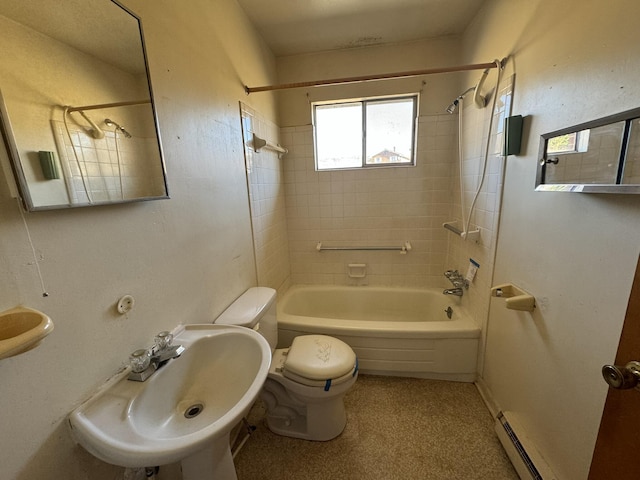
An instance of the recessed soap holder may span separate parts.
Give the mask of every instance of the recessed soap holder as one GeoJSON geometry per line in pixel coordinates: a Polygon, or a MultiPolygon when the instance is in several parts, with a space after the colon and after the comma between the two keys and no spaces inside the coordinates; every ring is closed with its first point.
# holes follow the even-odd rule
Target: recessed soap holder
{"type": "Polygon", "coordinates": [[[535,306],[535,297],[522,289],[512,284],[502,284],[491,288],[491,297],[500,297],[505,298],[505,302],[506,308],[514,310],[534,312],[535,306]]]}
{"type": "Polygon", "coordinates": [[[367,264],[348,264],[348,274],[349,278],[356,279],[366,278],[366,270],[367,264]]]}

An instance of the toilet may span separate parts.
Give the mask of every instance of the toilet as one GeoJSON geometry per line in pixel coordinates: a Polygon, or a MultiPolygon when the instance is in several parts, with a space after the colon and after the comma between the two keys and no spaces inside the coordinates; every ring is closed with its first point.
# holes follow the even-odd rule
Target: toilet
{"type": "Polygon", "coordinates": [[[276,290],[265,287],[252,287],[231,304],[214,322],[215,324],[236,325],[254,329],[265,337],[272,349],[272,360],[268,376],[260,394],[267,410],[266,421],[269,429],[276,434],[316,441],[325,441],[336,437],[342,432],[346,424],[346,413],[344,405],[344,395],[355,383],[358,373],[358,364],[356,355],[348,345],[340,340],[326,335],[304,335],[296,337],[289,348],[276,349],[278,336],[276,310],[276,290]]]}

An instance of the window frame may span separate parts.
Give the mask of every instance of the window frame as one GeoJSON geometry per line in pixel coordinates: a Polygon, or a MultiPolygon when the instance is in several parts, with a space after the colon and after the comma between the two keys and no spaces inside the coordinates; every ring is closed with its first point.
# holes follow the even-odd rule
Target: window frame
{"type": "Polygon", "coordinates": [[[419,106],[420,94],[418,93],[407,94],[365,97],[325,101],[311,102],[312,118],[313,140],[315,170],[319,172],[332,171],[359,170],[371,168],[408,167],[412,167],[416,165],[416,159],[419,106]],[[318,161],[317,125],[316,110],[318,106],[350,104],[356,103],[361,103],[362,107],[361,130],[362,134],[361,157],[361,164],[357,166],[330,168],[319,168],[318,161]],[[371,163],[366,163],[367,125],[367,112],[366,108],[367,104],[398,100],[411,100],[413,103],[411,137],[411,157],[409,162],[371,163]]]}
{"type": "Polygon", "coordinates": [[[564,155],[580,153],[585,153],[588,151],[590,134],[590,129],[586,129],[579,131],[575,132],[571,132],[557,137],[550,138],[549,141],[562,136],[574,136],[574,144],[573,148],[569,149],[559,150],[549,150],[547,146],[547,154],[554,155],[564,155]]]}

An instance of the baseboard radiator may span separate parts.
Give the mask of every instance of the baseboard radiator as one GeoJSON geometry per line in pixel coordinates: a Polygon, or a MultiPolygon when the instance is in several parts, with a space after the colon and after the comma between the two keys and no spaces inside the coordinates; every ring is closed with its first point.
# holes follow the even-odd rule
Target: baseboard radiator
{"type": "Polygon", "coordinates": [[[535,447],[525,434],[522,428],[509,412],[500,412],[496,418],[495,429],[497,435],[513,465],[516,471],[522,480],[555,480],[556,478],[548,465],[540,455],[535,447]]]}

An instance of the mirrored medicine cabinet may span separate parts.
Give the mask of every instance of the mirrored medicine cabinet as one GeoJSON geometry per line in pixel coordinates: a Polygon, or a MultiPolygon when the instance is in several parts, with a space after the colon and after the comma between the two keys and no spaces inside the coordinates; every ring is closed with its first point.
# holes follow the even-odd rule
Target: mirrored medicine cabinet
{"type": "Polygon", "coordinates": [[[27,2],[20,0],[3,0],[0,5],[0,36],[3,46],[0,50],[0,129],[3,141],[0,145],[0,161],[4,161],[5,173],[14,176],[23,205],[28,211],[89,206],[168,198],[166,174],[140,19],[115,0],[42,0],[27,2]]]}
{"type": "Polygon", "coordinates": [[[536,191],[552,191],[594,193],[625,193],[640,194],[640,107],[617,114],[545,134],[541,136],[536,186],[536,191]]]}

